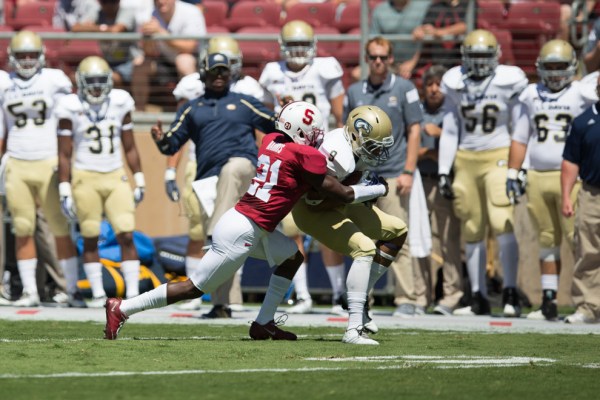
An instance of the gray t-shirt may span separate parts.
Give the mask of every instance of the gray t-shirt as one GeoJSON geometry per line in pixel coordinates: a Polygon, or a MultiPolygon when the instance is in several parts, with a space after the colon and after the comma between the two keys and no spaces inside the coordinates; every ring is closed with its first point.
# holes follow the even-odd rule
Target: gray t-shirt
{"type": "MultiPolygon", "coordinates": [[[[413,30],[418,26],[422,25],[425,16],[430,5],[431,1],[427,0],[412,0],[400,11],[393,7],[389,1],[382,2],[374,9],[371,21],[371,27],[370,34],[375,35],[398,34],[407,34],[412,35],[413,30]]],[[[394,57],[395,61],[400,63],[406,61],[412,57],[421,45],[413,40],[400,42],[394,41],[394,57]]]]}
{"type": "Polygon", "coordinates": [[[413,83],[394,74],[389,74],[385,81],[380,87],[376,88],[371,85],[365,80],[355,83],[349,87],[344,102],[344,121],[352,109],[364,105],[374,105],[379,107],[387,113],[392,123],[394,143],[390,150],[390,158],[382,165],[373,170],[383,177],[390,178],[399,176],[403,171],[406,159],[407,143],[406,129],[414,123],[421,123],[423,119],[423,114],[418,93],[413,83]]]}
{"type": "Polygon", "coordinates": [[[70,31],[73,25],[84,22],[91,22],[95,21],[100,9],[100,6],[97,0],[58,0],[54,11],[53,22],[53,26],[57,28],[62,28],[68,31],[70,31]]]}

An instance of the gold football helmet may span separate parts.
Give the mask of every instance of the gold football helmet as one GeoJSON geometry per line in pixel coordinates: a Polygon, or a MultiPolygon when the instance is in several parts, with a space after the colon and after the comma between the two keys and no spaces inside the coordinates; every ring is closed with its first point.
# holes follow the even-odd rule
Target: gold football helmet
{"type": "Polygon", "coordinates": [[[473,31],[466,36],[461,46],[462,62],[467,71],[467,75],[479,78],[483,78],[491,75],[498,64],[498,60],[500,56],[500,47],[495,36],[491,32],[481,29],[473,31]]]}
{"type": "Polygon", "coordinates": [[[316,54],[316,40],[314,36],[313,28],[305,22],[300,20],[294,20],[285,24],[282,28],[279,41],[281,52],[281,57],[291,64],[303,66],[312,62],[316,54]]]}
{"type": "Polygon", "coordinates": [[[575,76],[577,68],[577,60],[575,52],[572,46],[564,40],[556,39],[548,42],[541,48],[540,53],[537,59],[536,64],[538,74],[544,85],[553,91],[559,91],[571,83],[575,76]]]}
{"type": "Polygon", "coordinates": [[[238,42],[230,36],[215,36],[209,40],[207,48],[207,54],[220,53],[224,54],[229,58],[230,64],[230,70],[233,78],[237,80],[241,76],[242,62],[242,54],[238,42]]]}
{"type": "Polygon", "coordinates": [[[350,112],[346,121],[345,130],[351,139],[354,153],[357,156],[366,164],[373,167],[380,165],[389,158],[389,148],[393,145],[394,141],[392,134],[392,124],[390,118],[383,110],[376,106],[370,105],[366,105],[357,107],[350,112]]]}
{"type": "Polygon", "coordinates": [[[11,66],[16,72],[20,76],[27,79],[35,74],[45,66],[45,50],[40,36],[36,33],[24,30],[16,34],[11,40],[8,49],[9,62],[11,66]]]}
{"type": "Polygon", "coordinates": [[[101,104],[106,98],[112,89],[113,85],[112,75],[112,71],[107,62],[102,58],[95,56],[89,56],[81,61],[76,72],[76,79],[79,97],[91,104],[101,104]]]}

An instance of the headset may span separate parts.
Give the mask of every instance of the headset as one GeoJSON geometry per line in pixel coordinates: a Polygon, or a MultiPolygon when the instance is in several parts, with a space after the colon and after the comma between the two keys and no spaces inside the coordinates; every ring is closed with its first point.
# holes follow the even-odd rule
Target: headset
{"type": "Polygon", "coordinates": [[[200,80],[204,83],[205,83],[207,71],[208,57],[208,53],[206,53],[201,59],[199,63],[199,72],[200,80]]]}

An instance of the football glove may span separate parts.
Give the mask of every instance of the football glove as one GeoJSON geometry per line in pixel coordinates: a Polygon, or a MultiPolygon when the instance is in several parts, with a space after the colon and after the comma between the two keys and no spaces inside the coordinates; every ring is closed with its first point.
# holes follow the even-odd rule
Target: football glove
{"type": "Polygon", "coordinates": [[[74,201],[72,195],[71,184],[68,182],[60,182],[59,185],[59,193],[61,210],[64,216],[70,221],[75,221],[77,218],[76,213],[76,209],[74,201]]]}
{"type": "Polygon", "coordinates": [[[446,174],[440,174],[438,179],[438,188],[441,195],[445,198],[451,200],[455,199],[455,194],[452,187],[452,183],[450,177],[446,174]]]}
{"type": "Polygon", "coordinates": [[[506,190],[507,197],[509,198],[510,203],[514,205],[519,203],[519,199],[525,192],[527,181],[527,176],[526,171],[522,169],[519,171],[513,168],[510,168],[507,173],[506,190]]]}
{"type": "Polygon", "coordinates": [[[134,201],[136,206],[143,201],[145,192],[145,182],[144,175],[142,172],[138,172],[133,174],[133,176],[136,186],[133,193],[134,197],[134,201]]]}
{"type": "Polygon", "coordinates": [[[176,168],[167,168],[165,172],[165,177],[164,175],[165,183],[165,187],[167,195],[172,202],[178,202],[180,198],[180,192],[176,180],[176,168]]]}

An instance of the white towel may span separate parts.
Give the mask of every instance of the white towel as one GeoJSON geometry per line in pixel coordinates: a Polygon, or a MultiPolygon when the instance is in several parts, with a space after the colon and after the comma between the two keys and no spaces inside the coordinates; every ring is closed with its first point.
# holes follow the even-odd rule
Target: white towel
{"type": "Polygon", "coordinates": [[[209,218],[212,216],[214,209],[217,193],[218,174],[210,177],[202,179],[192,182],[192,187],[198,198],[204,211],[209,218]]]}
{"type": "Polygon", "coordinates": [[[425,195],[419,170],[416,169],[413,176],[413,185],[411,191],[409,202],[409,231],[408,236],[411,254],[413,257],[420,258],[428,257],[431,253],[432,245],[432,236],[428,210],[425,195]]]}

